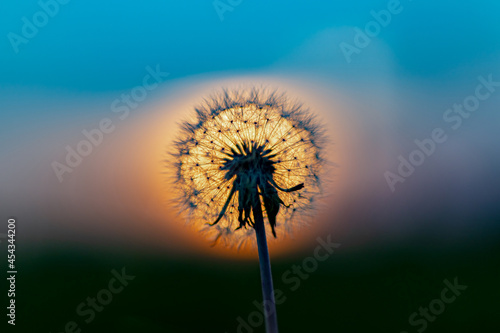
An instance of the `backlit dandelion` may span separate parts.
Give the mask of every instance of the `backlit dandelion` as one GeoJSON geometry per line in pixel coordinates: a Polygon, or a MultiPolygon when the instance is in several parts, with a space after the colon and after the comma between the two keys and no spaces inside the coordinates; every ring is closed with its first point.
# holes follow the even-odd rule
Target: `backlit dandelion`
{"type": "MultiPolygon", "coordinates": [[[[284,94],[254,88],[247,90],[225,90],[206,99],[202,105],[196,108],[196,118],[191,122],[184,122],[173,153],[177,202],[189,221],[207,233],[214,243],[235,244],[242,245],[252,239],[257,239],[263,284],[264,300],[274,302],[264,220],[267,220],[267,232],[275,237],[291,230],[293,226],[304,222],[320,192],[320,176],[323,164],[322,147],[324,141],[322,131],[308,111],[299,104],[290,102],[284,94]]],[[[268,313],[268,332],[277,332],[275,312],[274,317],[268,313]]]]}
{"type": "Polygon", "coordinates": [[[244,203],[252,199],[250,194],[253,189],[258,190],[264,205],[263,209],[273,236],[292,230],[294,226],[304,223],[320,189],[320,176],[323,164],[321,149],[324,142],[322,132],[309,113],[298,104],[292,103],[282,94],[270,93],[257,89],[246,91],[224,91],[205,100],[203,104],[196,108],[196,120],[182,124],[182,132],[175,143],[174,162],[177,200],[188,219],[205,232],[212,240],[229,245],[241,245],[253,237],[251,212],[243,210],[244,203]]]}

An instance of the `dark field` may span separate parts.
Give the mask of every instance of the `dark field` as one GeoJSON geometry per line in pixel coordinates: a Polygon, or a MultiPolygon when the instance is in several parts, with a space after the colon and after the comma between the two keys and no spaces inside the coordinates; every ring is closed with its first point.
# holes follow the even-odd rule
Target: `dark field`
{"type": "MultiPolygon", "coordinates": [[[[74,321],[78,327],[69,326],[68,332],[120,332],[264,332],[264,326],[238,329],[238,317],[246,318],[258,308],[253,303],[261,300],[260,280],[258,262],[240,262],[226,260],[177,258],[126,253],[86,252],[65,248],[39,249],[36,253],[19,250],[18,267],[16,332],[64,332],[68,322],[74,321]],[[120,272],[124,266],[127,275],[135,277],[108,301],[104,292],[100,294],[108,304],[101,307],[101,312],[93,311],[87,303],[87,297],[95,297],[103,289],[108,289],[113,269],[120,272]],[[76,308],[80,305],[85,314],[79,315],[76,308]]],[[[287,278],[295,278],[294,282],[281,276],[294,265],[300,265],[312,252],[286,259],[272,260],[275,288],[281,290],[283,303],[278,306],[280,332],[414,332],[425,327],[422,322],[410,326],[408,317],[420,307],[428,307],[432,300],[441,297],[445,278],[451,282],[457,277],[459,284],[468,286],[426,327],[425,332],[492,332],[500,326],[498,322],[500,291],[500,245],[492,238],[465,244],[460,249],[444,250],[420,242],[420,248],[366,249],[357,253],[347,251],[342,246],[305,279],[299,278],[293,273],[288,273],[287,278]]],[[[254,314],[253,321],[258,323],[259,315],[254,314]]],[[[120,288],[117,281],[112,288],[120,288]]]]}

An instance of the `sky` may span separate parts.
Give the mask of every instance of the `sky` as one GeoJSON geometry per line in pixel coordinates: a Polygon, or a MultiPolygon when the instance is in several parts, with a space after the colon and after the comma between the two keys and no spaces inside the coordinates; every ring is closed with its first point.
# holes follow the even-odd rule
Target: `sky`
{"type": "MultiPolygon", "coordinates": [[[[223,86],[264,85],[286,90],[318,114],[324,122],[332,142],[331,161],[336,164],[326,202],[311,230],[298,240],[306,243],[327,229],[359,246],[384,241],[401,241],[416,234],[429,233],[440,239],[455,239],[497,231],[500,214],[496,199],[500,193],[498,172],[500,87],[494,85],[500,78],[500,3],[493,1],[337,1],[333,2],[195,1],[65,1],[3,1],[0,5],[0,147],[3,168],[0,177],[2,214],[26,220],[26,234],[41,245],[51,242],[125,242],[140,245],[166,242],[169,250],[185,250],[186,244],[198,244],[198,237],[185,232],[181,222],[164,202],[165,182],[161,175],[164,154],[175,133],[176,123],[188,115],[204,96],[223,86]],[[113,127],[75,169],[58,178],[53,162],[63,163],[69,146],[75,148],[84,137],[82,131],[96,129],[107,118],[113,127]],[[408,177],[389,185],[387,171],[397,176],[401,157],[408,159],[417,146],[414,141],[430,139],[437,128],[445,138],[408,177]],[[147,74],[153,87],[136,105],[127,107],[121,96],[144,84],[147,74]],[[473,102],[478,90],[488,95],[457,121],[457,113],[446,113],[457,103],[473,102]]],[[[290,251],[295,241],[287,240],[281,251],[290,251]]]]}

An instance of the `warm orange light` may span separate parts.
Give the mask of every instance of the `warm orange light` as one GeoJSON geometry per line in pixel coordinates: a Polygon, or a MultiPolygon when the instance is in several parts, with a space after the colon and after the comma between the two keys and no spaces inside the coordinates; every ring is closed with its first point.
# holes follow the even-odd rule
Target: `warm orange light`
{"type": "MultiPolygon", "coordinates": [[[[173,169],[175,174],[173,187],[177,189],[177,200],[186,217],[200,230],[215,242],[221,242],[227,245],[244,246],[254,240],[253,228],[242,224],[242,212],[247,204],[241,199],[247,189],[240,188],[235,195],[237,173],[231,174],[226,167],[229,163],[240,163],[242,167],[266,155],[272,166],[273,171],[253,168],[249,175],[259,184],[271,184],[276,206],[280,207],[276,220],[276,230],[280,236],[292,230],[294,226],[305,222],[305,216],[313,207],[315,197],[320,193],[320,177],[322,166],[321,146],[323,142],[322,132],[309,113],[299,105],[289,102],[283,95],[256,89],[245,91],[226,91],[213,97],[204,105],[197,109],[197,118],[192,122],[182,124],[183,130],[175,144],[173,169]],[[299,185],[304,187],[299,190],[289,190],[299,185]],[[234,156],[246,156],[244,161],[234,156]]],[[[262,208],[266,212],[264,193],[260,192],[262,208]]],[[[269,210],[266,218],[270,222],[269,210]]]]}

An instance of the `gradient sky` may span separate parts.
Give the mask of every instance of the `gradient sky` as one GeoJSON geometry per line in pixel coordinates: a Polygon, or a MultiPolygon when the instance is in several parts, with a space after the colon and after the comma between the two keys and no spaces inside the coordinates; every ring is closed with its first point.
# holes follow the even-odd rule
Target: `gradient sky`
{"type": "MultiPolygon", "coordinates": [[[[8,215],[27,215],[33,235],[41,240],[72,238],[86,231],[91,239],[104,220],[110,227],[99,235],[114,232],[118,220],[136,235],[136,218],[153,206],[158,208],[162,203],[139,178],[130,181],[131,175],[152,171],[136,160],[153,164],[175,128],[172,124],[183,117],[206,94],[222,85],[243,83],[276,85],[287,88],[326,119],[337,151],[333,156],[339,166],[333,188],[331,212],[322,212],[323,225],[363,242],[375,231],[397,235],[434,229],[463,233],[496,226],[500,216],[497,200],[499,193],[499,122],[500,90],[482,103],[480,107],[446,142],[393,194],[388,188],[382,173],[398,168],[398,155],[408,155],[414,148],[414,140],[428,138],[433,128],[449,126],[442,119],[444,111],[474,92],[479,77],[491,75],[500,82],[500,3],[496,1],[401,1],[402,9],[348,64],[338,45],[343,42],[352,44],[356,27],[362,28],[373,19],[369,12],[386,9],[389,1],[273,2],[244,0],[220,19],[211,1],[150,1],[142,2],[106,1],[69,1],[16,53],[9,40],[8,33],[21,34],[24,16],[30,20],[41,9],[37,1],[4,0],[0,5],[0,149],[2,156],[2,213],[8,215]],[[109,108],[112,101],[142,82],[147,66],[157,66],[170,74],[160,88],[152,92],[144,103],[66,180],[60,184],[50,168],[50,162],[64,155],[66,145],[77,145],[83,129],[92,127],[104,117],[114,117],[109,108]],[[121,161],[131,169],[118,176],[114,164],[121,161]],[[115,207],[107,190],[115,193],[112,199],[120,203],[115,207]],[[61,234],[48,236],[53,227],[61,234]],[[153,141],[157,147],[145,149],[153,141]]],[[[163,209],[150,216],[152,230],[158,230],[163,209]]]]}

